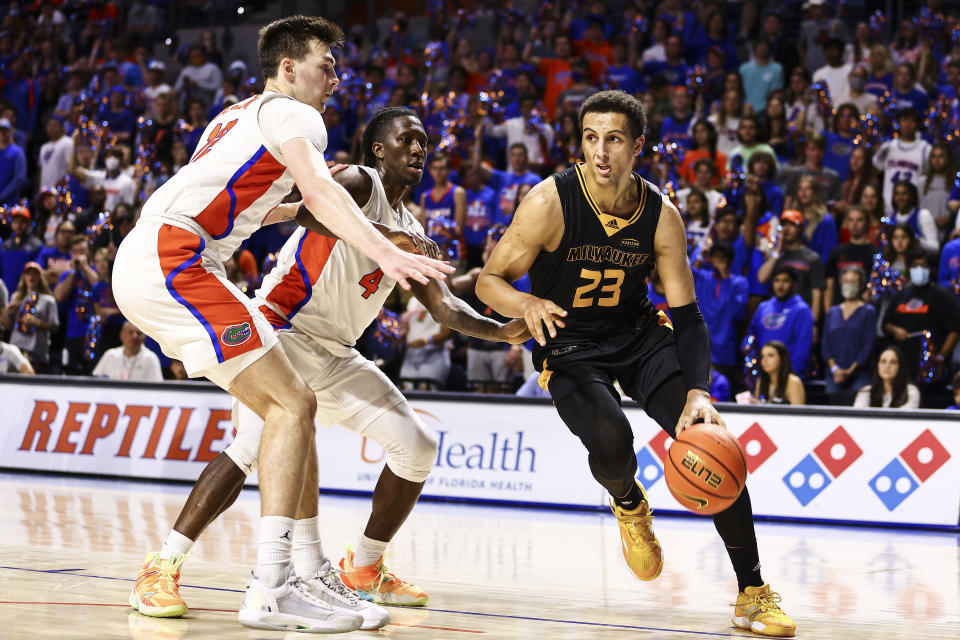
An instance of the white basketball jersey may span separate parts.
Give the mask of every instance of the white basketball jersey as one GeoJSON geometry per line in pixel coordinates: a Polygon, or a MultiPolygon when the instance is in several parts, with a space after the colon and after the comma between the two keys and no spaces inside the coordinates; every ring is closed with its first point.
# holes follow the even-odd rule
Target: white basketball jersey
{"type": "Polygon", "coordinates": [[[274,141],[268,140],[261,129],[258,117],[262,105],[274,100],[290,101],[291,113],[308,118],[311,127],[317,127],[325,140],[325,131],[322,117],[315,109],[304,110],[302,105],[284,94],[268,92],[250,98],[225,109],[209,123],[191,160],[153,194],[144,205],[142,217],[155,218],[198,234],[205,239],[206,247],[214,250],[222,261],[228,259],[240,244],[262,225],[263,220],[293,188],[294,180],[282,160],[282,154],[274,141]]]}
{"type": "MultiPolygon", "coordinates": [[[[375,319],[397,281],[383,275],[379,265],[342,241],[320,235],[301,227],[289,238],[280,251],[277,264],[265,278],[255,295],[258,305],[265,305],[296,328],[336,356],[346,356],[363,332],[375,319]]],[[[358,167],[372,178],[371,196],[361,210],[369,220],[394,228],[423,233],[423,227],[401,203],[397,212],[390,206],[377,170],[366,167],[358,167]]],[[[276,325],[278,319],[268,312],[267,317],[276,325]]]]}
{"type": "Polygon", "coordinates": [[[919,138],[911,143],[905,143],[896,138],[885,143],[886,150],[882,168],[884,173],[883,197],[887,213],[893,210],[892,196],[895,182],[906,180],[911,182],[921,190],[926,169],[926,162],[931,147],[929,143],[919,138]]]}

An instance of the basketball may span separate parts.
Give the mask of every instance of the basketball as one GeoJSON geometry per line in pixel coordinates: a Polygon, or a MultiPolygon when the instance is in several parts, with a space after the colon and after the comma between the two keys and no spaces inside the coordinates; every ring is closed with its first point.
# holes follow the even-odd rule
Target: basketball
{"type": "Polygon", "coordinates": [[[745,485],[747,471],[745,455],[740,443],[723,427],[712,424],[696,424],[684,429],[668,450],[668,459],[665,465],[665,480],[671,492],[680,504],[697,514],[713,514],[724,510],[736,500],[745,485]]]}

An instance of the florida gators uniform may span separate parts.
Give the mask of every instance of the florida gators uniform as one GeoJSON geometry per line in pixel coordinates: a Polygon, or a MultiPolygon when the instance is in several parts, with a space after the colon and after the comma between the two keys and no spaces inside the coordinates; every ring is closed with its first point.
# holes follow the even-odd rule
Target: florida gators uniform
{"type": "MultiPolygon", "coordinates": [[[[278,338],[292,364],[317,397],[317,419],[325,425],[339,424],[373,439],[389,453],[388,464],[397,475],[413,482],[422,482],[429,472],[435,452],[431,444],[436,437],[410,410],[402,413],[410,419],[376,420],[385,413],[407,401],[381,370],[357,351],[353,345],[378,314],[397,282],[384,275],[376,263],[341,241],[300,227],[283,245],[276,264],[257,291],[255,303],[278,331],[278,338]]],[[[401,203],[396,211],[390,204],[376,169],[357,167],[372,178],[371,196],[361,209],[368,219],[396,229],[422,233],[424,228],[401,203]]],[[[255,468],[263,421],[241,403],[234,401],[234,420],[238,435],[225,452],[248,474],[255,468]]]]}
{"type": "Polygon", "coordinates": [[[225,389],[237,374],[269,350],[276,342],[275,332],[255,303],[227,280],[223,263],[281,202],[295,185],[280,148],[286,141],[304,137],[323,154],[328,139],[320,112],[281,93],[266,92],[225,109],[208,125],[190,162],[154,193],[145,204],[138,223],[118,249],[113,275],[114,296],[123,315],[158,342],[166,355],[182,360],[189,376],[205,376],[225,389]]]}

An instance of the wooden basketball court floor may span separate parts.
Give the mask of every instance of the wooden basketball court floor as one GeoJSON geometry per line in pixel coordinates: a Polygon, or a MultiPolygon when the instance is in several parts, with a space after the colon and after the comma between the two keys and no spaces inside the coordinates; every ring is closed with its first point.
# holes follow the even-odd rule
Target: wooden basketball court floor
{"type": "MultiPolygon", "coordinates": [[[[655,525],[665,552],[665,567],[660,579],[647,584],[634,579],[623,563],[616,526],[610,514],[421,503],[390,549],[389,565],[400,575],[415,581],[432,595],[424,609],[391,608],[393,622],[381,631],[343,634],[353,638],[380,636],[400,639],[543,638],[572,639],[758,637],[731,627],[728,613],[737,588],[723,547],[709,520],[659,517],[655,525]]],[[[0,638],[179,640],[193,638],[301,638],[305,635],[249,630],[238,625],[235,613],[253,561],[259,504],[256,490],[245,490],[237,504],[205,533],[183,571],[183,595],[192,609],[184,619],[160,620],[140,616],[126,607],[128,590],[146,551],[157,549],[187,494],[189,486],[0,473],[0,638]]],[[[758,524],[763,571],[799,625],[797,637],[825,639],[960,638],[960,536],[954,534],[808,525],[758,524]]],[[[320,497],[326,554],[339,559],[344,543],[356,537],[367,516],[367,498],[320,497]]]]}

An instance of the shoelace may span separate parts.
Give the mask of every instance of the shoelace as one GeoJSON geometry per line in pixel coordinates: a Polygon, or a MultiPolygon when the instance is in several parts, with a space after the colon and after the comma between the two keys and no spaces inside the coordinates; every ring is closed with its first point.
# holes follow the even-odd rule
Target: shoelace
{"type": "Polygon", "coordinates": [[[778,603],[782,600],[780,594],[770,591],[758,593],[754,595],[752,604],[756,607],[757,612],[765,613],[766,612],[783,612],[778,603]]]}
{"type": "Polygon", "coordinates": [[[356,593],[342,582],[339,575],[344,572],[335,568],[331,568],[326,571],[316,574],[320,581],[332,592],[346,600],[350,606],[359,606],[360,600],[356,593]]]}
{"type": "Polygon", "coordinates": [[[392,582],[396,583],[399,588],[403,588],[405,585],[409,585],[412,583],[408,583],[399,578],[387,569],[385,564],[382,560],[377,567],[378,577],[375,589],[379,591],[384,582],[388,583],[392,582]]]}
{"type": "Polygon", "coordinates": [[[634,543],[647,542],[653,542],[655,537],[652,531],[652,524],[654,516],[648,513],[646,514],[627,515],[623,518],[629,525],[627,529],[629,535],[634,543]]]}
{"type": "Polygon", "coordinates": [[[168,561],[167,567],[161,568],[160,563],[161,559],[157,553],[154,557],[154,570],[158,581],[161,585],[164,591],[179,592],[179,585],[176,580],[175,576],[179,576],[180,568],[192,553],[188,553],[178,557],[174,557],[174,561],[168,561]]]}

